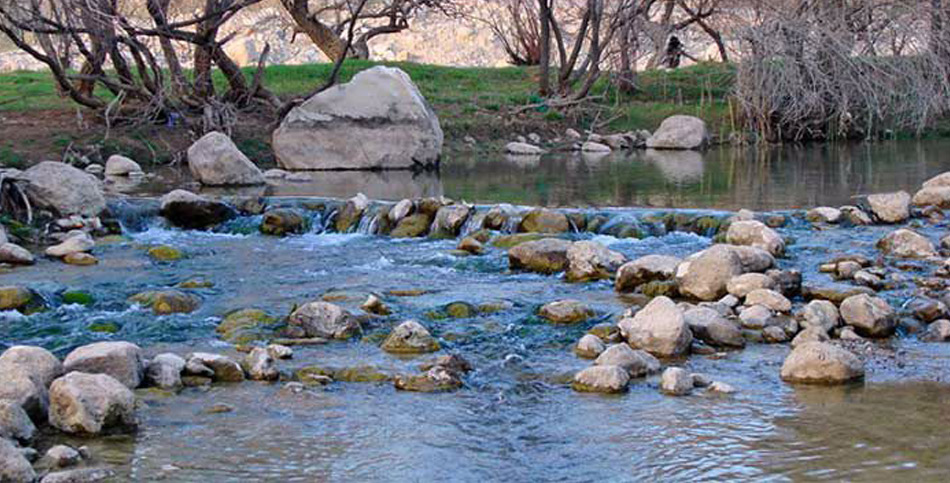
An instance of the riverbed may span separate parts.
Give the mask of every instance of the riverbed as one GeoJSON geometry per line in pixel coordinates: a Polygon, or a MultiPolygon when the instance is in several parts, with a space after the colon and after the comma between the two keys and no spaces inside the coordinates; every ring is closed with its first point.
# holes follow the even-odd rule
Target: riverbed
{"type": "MultiPolygon", "coordinates": [[[[946,480],[950,475],[950,439],[941,428],[950,394],[950,345],[924,343],[905,333],[868,351],[866,383],[834,388],[792,386],[779,381],[779,369],[789,346],[750,344],[746,349],[670,362],[737,387],[737,394],[670,397],[659,393],[657,376],[634,381],[627,395],[609,396],[576,393],[568,386],[572,375],[591,363],[572,354],[573,345],[594,323],[609,322],[642,299],[617,294],[609,281],[570,285],[559,277],[509,271],[505,249],[491,248],[482,256],[463,256],[453,251],[458,240],[398,239],[373,235],[372,222],[344,235],[327,230],[327,216],[336,201],[361,191],[378,200],[443,195],[478,203],[481,212],[497,202],[566,207],[644,227],[642,240],[581,231],[568,236],[598,241],[632,259],[649,254],[686,256],[712,244],[709,234],[655,226],[668,215],[728,217],[726,210],[747,208],[784,214],[789,221],[777,231],[793,242],[779,266],[802,270],[806,284],[831,285],[830,277],[817,271],[820,263],[846,253],[877,258],[875,243],[895,226],[813,228],[794,207],[850,204],[858,193],[916,189],[923,179],[950,168],[950,160],[938,157],[939,145],[926,145],[919,160],[903,164],[885,155],[889,145],[853,148],[869,158],[816,158],[799,162],[786,152],[779,167],[764,160],[738,162],[713,154],[671,165],[645,160],[646,153],[591,161],[572,156],[544,158],[536,161],[496,159],[492,170],[466,152],[448,155],[441,173],[335,173],[320,181],[330,189],[287,180],[263,190],[272,206],[294,206],[312,216],[310,233],[280,239],[255,233],[260,216],[246,216],[209,232],[172,229],[157,214],[155,195],[174,179],[168,173],[109,202],[125,233],[96,245],[97,266],[75,267],[48,260],[0,275],[0,284],[24,284],[41,294],[52,309],[35,315],[0,314],[0,350],[11,344],[39,344],[62,356],[77,346],[96,340],[128,340],[142,345],[149,354],[205,349],[237,356],[234,348],[218,340],[214,330],[223,315],[236,309],[257,308],[282,318],[296,305],[323,297],[356,313],[368,294],[380,294],[395,315],[374,320],[359,340],[296,348],[293,360],[279,363],[283,373],[305,366],[345,367],[372,366],[386,374],[411,373],[432,356],[402,357],[384,353],[377,345],[393,326],[409,318],[422,322],[439,340],[445,353],[460,353],[476,367],[459,392],[434,394],[398,392],[391,383],[339,383],[294,394],[278,384],[252,382],[187,389],[176,395],[139,389],[141,426],[137,435],[78,441],[119,471],[120,479],[186,481],[387,481],[894,480],[946,480]],[[210,281],[214,286],[190,290],[203,301],[194,313],[159,316],[126,301],[135,292],[172,286],[195,277],[210,281]],[[534,315],[539,305],[565,297],[582,300],[597,311],[595,320],[572,326],[553,326],[534,315]],[[439,311],[452,302],[502,307],[500,311],[447,319],[439,311]],[[154,262],[145,251],[156,244],[177,247],[186,257],[174,262],[154,262]],[[85,290],[96,299],[90,306],[63,304],[63,291],[85,290]],[[209,412],[214,404],[227,404],[232,412],[209,412]]],[[[895,289],[881,295],[898,308],[914,293],[910,278],[931,269],[922,266],[895,289]]],[[[934,242],[946,233],[946,223],[910,222],[934,242]]],[[[52,433],[41,444],[64,441],[52,433]]]]}

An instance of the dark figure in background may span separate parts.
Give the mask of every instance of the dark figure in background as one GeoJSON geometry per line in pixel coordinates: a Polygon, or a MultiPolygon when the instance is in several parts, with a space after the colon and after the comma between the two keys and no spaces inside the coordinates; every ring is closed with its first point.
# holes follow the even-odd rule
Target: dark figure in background
{"type": "Polygon", "coordinates": [[[681,57],[686,57],[698,63],[697,59],[692,56],[685,51],[684,46],[678,37],[674,35],[669,38],[666,50],[665,63],[668,68],[675,69],[679,67],[681,62],[681,57]]]}

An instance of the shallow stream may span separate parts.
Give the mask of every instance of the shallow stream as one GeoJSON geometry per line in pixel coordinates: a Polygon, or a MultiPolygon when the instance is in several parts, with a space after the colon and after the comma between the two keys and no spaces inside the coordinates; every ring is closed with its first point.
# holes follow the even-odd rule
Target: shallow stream
{"type": "MultiPolygon", "coordinates": [[[[205,349],[235,355],[234,349],[218,340],[214,330],[223,315],[235,309],[259,308],[281,317],[299,304],[325,296],[355,313],[369,293],[381,294],[396,314],[373,322],[360,340],[296,348],[293,360],[279,363],[284,373],[308,365],[343,367],[371,365],[388,374],[413,372],[432,356],[398,357],[379,350],[380,337],[404,319],[418,319],[440,340],[444,352],[463,354],[476,368],[460,392],[441,394],[398,393],[390,383],[337,383],[295,394],[276,384],[252,383],[187,389],[175,396],[140,389],[142,426],[137,435],[84,441],[101,459],[118,466],[122,479],[185,481],[680,481],[711,480],[945,480],[950,478],[950,439],[944,428],[950,396],[950,345],[920,343],[914,336],[901,336],[869,354],[866,384],[839,388],[792,387],[779,381],[779,369],[789,346],[751,344],[744,350],[674,362],[737,387],[736,395],[673,397],[660,395],[657,377],[634,381],[628,394],[616,396],[577,394],[568,385],[571,375],[590,363],[573,355],[571,346],[595,323],[609,321],[640,299],[616,294],[610,283],[568,284],[559,277],[509,272],[505,250],[492,248],[483,256],[465,258],[451,252],[458,240],[398,240],[368,234],[373,224],[364,222],[356,233],[340,234],[323,231],[334,203],[315,196],[351,197],[355,192],[310,192],[289,181],[263,194],[302,195],[270,199],[271,206],[315,207],[312,233],[280,239],[255,233],[259,217],[244,217],[210,233],[169,228],[155,213],[157,202],[144,196],[113,200],[110,206],[124,224],[125,236],[96,245],[97,267],[74,267],[47,260],[0,275],[0,285],[23,284],[42,294],[52,309],[32,316],[0,313],[0,350],[12,344],[39,344],[63,356],[76,346],[96,340],[130,340],[151,353],[205,349]],[[125,301],[134,292],[169,287],[194,277],[210,280],[214,287],[191,290],[203,300],[197,312],[160,317],[125,301]],[[541,304],[563,298],[581,299],[597,310],[598,319],[574,326],[554,326],[533,315],[541,304]],[[452,320],[434,314],[452,302],[509,304],[505,310],[452,320]],[[173,262],[152,262],[145,250],[157,244],[181,248],[186,258],[173,262]],[[91,306],[63,305],[60,294],[69,289],[87,290],[96,300],[91,306]],[[231,413],[210,413],[214,404],[229,404],[231,413]],[[422,295],[397,297],[392,291],[417,291],[422,295]]],[[[869,158],[849,165],[819,157],[797,168],[774,168],[786,177],[772,178],[769,169],[712,157],[684,167],[640,166],[642,158],[611,158],[589,170],[590,180],[564,169],[574,160],[555,158],[527,167],[500,160],[492,170],[476,161],[447,164],[433,183],[382,185],[391,195],[362,190],[370,197],[396,199],[406,196],[444,195],[479,202],[509,202],[560,206],[631,205],[719,210],[746,207],[760,210],[847,203],[855,193],[917,188],[922,180],[950,167],[936,143],[920,149],[922,160],[904,163],[872,153],[888,147],[872,146],[869,158]]],[[[802,270],[806,284],[833,284],[816,266],[838,255],[855,253],[877,258],[876,241],[895,227],[816,228],[787,211],[791,221],[778,232],[794,241],[780,266],[802,270]]],[[[639,224],[649,236],[641,240],[586,233],[571,234],[574,239],[594,238],[631,259],[648,254],[688,255],[712,244],[710,236],[655,226],[670,211],[653,208],[585,208],[583,212],[639,224]]],[[[897,308],[912,296],[913,284],[882,294],[897,308]]],[[[921,224],[920,231],[935,241],[947,231],[945,224],[921,224]]],[[[676,211],[688,217],[727,215],[721,211],[676,211]]],[[[371,181],[389,173],[363,173],[371,181]]]]}

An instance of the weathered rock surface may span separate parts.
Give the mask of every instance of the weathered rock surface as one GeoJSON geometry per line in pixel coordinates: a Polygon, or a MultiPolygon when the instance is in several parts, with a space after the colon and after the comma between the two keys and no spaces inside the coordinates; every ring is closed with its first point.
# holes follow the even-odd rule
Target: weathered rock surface
{"type": "Polygon", "coordinates": [[[840,305],[840,314],[846,324],[852,326],[859,335],[866,337],[887,337],[893,334],[896,328],[896,318],[893,310],[887,302],[880,298],[864,294],[849,297],[840,305]]]}
{"type": "Polygon", "coordinates": [[[727,284],[727,289],[728,293],[739,298],[744,298],[751,292],[761,289],[772,289],[776,286],[774,279],[764,274],[758,273],[748,273],[732,278],[727,284]]]}
{"type": "Polygon", "coordinates": [[[684,319],[693,335],[707,344],[718,347],[741,348],[745,346],[745,341],[740,328],[737,324],[727,319],[715,310],[705,307],[698,307],[684,312],[684,319]]]}
{"type": "Polygon", "coordinates": [[[934,206],[943,209],[950,208],[950,186],[933,186],[929,187],[924,187],[915,194],[912,200],[913,205],[921,207],[934,206]]]}
{"type": "Polygon", "coordinates": [[[627,292],[632,291],[641,285],[649,282],[670,280],[675,277],[676,271],[682,260],[676,257],[660,255],[648,255],[624,264],[617,270],[615,288],[619,292],[627,292]]]}
{"type": "Polygon", "coordinates": [[[878,241],[877,246],[886,254],[897,257],[904,258],[926,258],[933,257],[937,255],[936,249],[930,240],[914,231],[907,229],[898,229],[878,241]]]}
{"type": "Polygon", "coordinates": [[[509,263],[512,269],[522,269],[541,273],[550,274],[561,272],[567,269],[568,265],[567,253],[573,244],[567,240],[549,238],[520,244],[510,249],[508,253],[509,263]]]}
{"type": "Polygon", "coordinates": [[[726,295],[728,282],[734,277],[740,275],[745,272],[741,257],[728,246],[720,245],[716,245],[689,258],[678,267],[676,278],[679,285],[679,291],[686,296],[706,301],[714,301],[726,295]]]}
{"type": "Polygon", "coordinates": [[[162,197],[160,214],[175,226],[188,229],[201,229],[216,225],[236,217],[236,211],[228,205],[219,201],[214,201],[188,191],[178,189],[168,193],[162,197]]]}
{"type": "Polygon", "coordinates": [[[785,248],[785,243],[781,236],[763,223],[755,220],[748,221],[739,221],[735,222],[730,225],[726,235],[726,241],[731,244],[737,245],[750,246],[764,250],[775,256],[783,255],[785,248]]]}
{"type": "Polygon", "coordinates": [[[621,393],[628,389],[630,378],[627,371],[622,368],[615,366],[607,366],[600,365],[587,368],[576,374],[571,387],[576,391],[581,392],[610,393],[621,393]]]}
{"type": "Polygon", "coordinates": [[[872,212],[881,222],[893,224],[902,222],[909,218],[910,212],[911,196],[903,191],[894,193],[878,194],[868,196],[867,200],[872,212]]]}
{"type": "Polygon", "coordinates": [[[54,381],[50,388],[49,422],[54,427],[66,433],[95,435],[111,429],[128,429],[137,426],[135,414],[135,397],[131,390],[120,382],[105,374],[90,374],[79,372],[72,372],[54,381]]]}
{"type": "Polygon", "coordinates": [[[864,375],[864,368],[862,362],[850,352],[826,342],[809,342],[800,345],[794,349],[784,362],[781,371],[781,377],[785,382],[811,384],[841,384],[862,379],[864,375]]]}
{"type": "Polygon", "coordinates": [[[574,351],[577,356],[588,359],[595,359],[606,350],[606,346],[600,337],[592,334],[585,334],[574,347],[574,351]]]}
{"type": "Polygon", "coordinates": [[[228,136],[219,132],[212,132],[207,134],[193,144],[187,151],[188,166],[193,177],[203,185],[214,186],[237,186],[258,185],[266,183],[262,172],[242,153],[228,136]]]}
{"type": "Polygon", "coordinates": [[[144,366],[141,349],[136,344],[121,342],[99,342],[80,347],[72,351],[63,362],[65,373],[76,372],[82,372],[90,374],[107,374],[131,389],[135,389],[141,385],[144,374],[144,366]]]}
{"type": "Polygon", "coordinates": [[[594,316],[594,312],[588,305],[576,300],[560,300],[546,304],[540,308],[538,315],[543,318],[555,324],[572,324],[586,321],[594,316]]]}
{"type": "Polygon", "coordinates": [[[230,358],[219,354],[205,353],[193,353],[187,359],[185,373],[189,372],[189,368],[199,365],[211,370],[215,382],[241,382],[245,380],[245,374],[243,369],[237,362],[230,358]]]}
{"type": "Polygon", "coordinates": [[[8,242],[0,244],[0,263],[8,263],[16,265],[31,265],[35,263],[35,258],[29,251],[15,244],[8,242]]]}
{"type": "Polygon", "coordinates": [[[544,150],[537,146],[523,142],[510,142],[505,147],[505,153],[510,155],[519,156],[539,156],[544,154],[544,150]]]}
{"type": "Polygon", "coordinates": [[[305,232],[307,228],[307,222],[302,213],[294,209],[275,209],[265,213],[260,226],[261,233],[274,236],[284,236],[294,234],[301,234],[305,232]]]}
{"type": "Polygon", "coordinates": [[[28,182],[26,192],[32,204],[36,207],[47,209],[59,216],[66,217],[70,215],[97,216],[106,208],[106,202],[103,195],[100,182],[96,177],[64,163],[49,161],[44,161],[23,172],[23,176],[28,182]]]}
{"type": "Polygon", "coordinates": [[[612,278],[619,268],[626,262],[626,258],[621,254],[611,250],[598,242],[590,241],[579,241],[572,244],[566,254],[568,261],[568,269],[566,273],[566,280],[573,282],[581,282],[612,278]]]}
{"type": "Polygon", "coordinates": [[[458,236],[463,226],[468,219],[472,212],[472,208],[464,205],[448,205],[440,208],[437,212],[431,228],[432,231],[431,236],[438,238],[454,238],[458,236]]]}
{"type": "Polygon", "coordinates": [[[140,165],[134,161],[124,156],[118,155],[112,155],[107,159],[104,170],[104,174],[107,176],[131,176],[143,174],[143,171],[140,165]]]}
{"type": "Polygon", "coordinates": [[[54,380],[64,373],[63,365],[56,356],[43,348],[31,346],[13,346],[6,350],[0,357],[0,373],[14,373],[26,375],[40,383],[43,387],[47,387],[54,380]]]}
{"type": "Polygon", "coordinates": [[[685,321],[682,310],[669,298],[661,296],[653,299],[650,303],[631,318],[626,318],[620,321],[619,325],[622,333],[631,347],[642,349],[658,357],[674,357],[684,355],[688,353],[692,339],[692,334],[685,321]]]}
{"type": "Polygon", "coordinates": [[[273,136],[273,146],[280,167],[292,170],[395,168],[438,165],[443,143],[443,133],[436,115],[407,74],[398,68],[378,66],[360,72],[348,83],[335,86],[310,98],[287,115],[273,136]]]}
{"type": "Polygon", "coordinates": [[[77,232],[59,244],[47,248],[45,252],[47,256],[61,258],[71,254],[88,252],[94,248],[95,244],[94,240],[87,234],[83,232],[77,232]]]}
{"type": "Polygon", "coordinates": [[[16,440],[22,442],[26,442],[32,439],[36,431],[36,428],[29,416],[22,407],[12,401],[0,399],[0,440],[5,439],[16,440]]]}
{"type": "Polygon", "coordinates": [[[26,459],[21,451],[12,443],[6,439],[0,438],[0,481],[12,483],[32,483],[36,478],[36,474],[30,462],[26,459]]]}
{"type": "Polygon", "coordinates": [[[646,142],[646,147],[652,149],[695,150],[705,148],[709,142],[709,135],[705,122],[698,118],[690,116],[676,115],[664,120],[656,131],[646,142]]]}
{"type": "Polygon", "coordinates": [[[689,394],[692,390],[694,386],[693,377],[684,369],[676,367],[669,367],[662,373],[660,386],[661,391],[666,394],[674,396],[684,396],[689,394]]]}
{"type": "Polygon", "coordinates": [[[185,369],[186,363],[185,359],[175,354],[169,353],[163,353],[152,358],[147,367],[145,373],[145,380],[151,386],[168,390],[173,390],[182,387],[182,381],[181,377],[182,373],[185,369]]]}
{"type": "Polygon", "coordinates": [[[661,364],[659,360],[648,352],[641,350],[635,350],[626,344],[613,344],[601,353],[595,360],[594,365],[603,366],[616,366],[626,370],[631,378],[637,378],[646,376],[660,371],[661,364]]]}
{"type": "Polygon", "coordinates": [[[824,300],[813,300],[804,307],[800,315],[800,324],[804,329],[815,328],[820,330],[826,334],[839,325],[840,319],[839,309],[831,302],[824,300]]]}
{"type": "Polygon", "coordinates": [[[525,233],[540,233],[555,234],[564,233],[570,231],[570,221],[564,213],[544,208],[538,208],[527,213],[523,217],[519,225],[519,231],[525,233]]]}
{"type": "Polygon", "coordinates": [[[393,329],[384,341],[381,347],[386,352],[401,354],[418,354],[438,351],[440,348],[440,344],[423,325],[413,319],[402,323],[393,329]]]}
{"type": "Polygon", "coordinates": [[[248,376],[249,379],[259,381],[274,381],[279,379],[280,375],[274,358],[266,348],[260,347],[255,347],[251,352],[246,355],[243,361],[242,367],[248,376]]]}
{"type": "Polygon", "coordinates": [[[157,315],[165,315],[179,313],[190,313],[197,309],[200,304],[200,298],[195,295],[172,289],[163,289],[165,290],[148,291],[133,295],[129,300],[142,306],[150,308],[157,315]]]}
{"type": "Polygon", "coordinates": [[[758,289],[747,294],[745,301],[745,305],[749,306],[756,305],[761,305],[777,312],[789,312],[792,307],[791,302],[781,294],[772,290],[766,289],[758,289]]]}
{"type": "Polygon", "coordinates": [[[289,324],[303,329],[307,337],[318,337],[330,339],[348,339],[361,332],[361,327],[357,319],[348,312],[340,307],[330,303],[318,301],[308,303],[296,309],[288,319],[289,324]]]}

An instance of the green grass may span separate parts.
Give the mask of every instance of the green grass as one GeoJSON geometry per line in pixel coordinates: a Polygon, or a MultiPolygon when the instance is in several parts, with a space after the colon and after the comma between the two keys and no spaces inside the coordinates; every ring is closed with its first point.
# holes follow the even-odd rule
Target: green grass
{"type": "MultiPolygon", "coordinates": [[[[527,111],[518,108],[543,103],[537,93],[538,69],[518,67],[490,68],[462,68],[405,63],[381,63],[353,60],[346,63],[340,72],[340,82],[347,82],[358,72],[376,65],[396,66],[407,72],[439,115],[448,143],[457,142],[469,134],[487,143],[504,143],[518,134],[536,132],[550,136],[561,134],[568,126],[582,131],[596,125],[596,131],[603,133],[623,132],[641,129],[654,130],[664,118],[676,114],[689,114],[704,118],[716,134],[727,135],[730,131],[728,99],[734,82],[734,68],[728,64],[707,63],[671,71],[647,71],[638,76],[639,91],[634,95],[621,94],[609,82],[606,74],[594,87],[592,102],[580,108],[558,110],[541,106],[527,111]]],[[[18,137],[18,149],[33,144],[27,156],[32,159],[45,149],[51,154],[61,151],[71,143],[99,143],[105,154],[113,152],[166,162],[181,147],[153,140],[158,128],[133,127],[106,142],[95,140],[90,132],[63,132],[37,139],[18,137]]],[[[77,108],[70,100],[59,95],[49,74],[45,72],[13,72],[0,75],[0,112],[59,111],[72,114],[77,108]]],[[[265,69],[264,85],[282,98],[288,99],[305,95],[323,84],[333,71],[330,63],[294,66],[272,66],[265,69]]],[[[268,159],[270,133],[257,124],[234,134],[235,141],[257,159],[268,159]]],[[[0,165],[22,164],[22,153],[0,150],[0,165]]],[[[222,89],[226,88],[224,77],[216,72],[214,80],[222,89]]]]}

